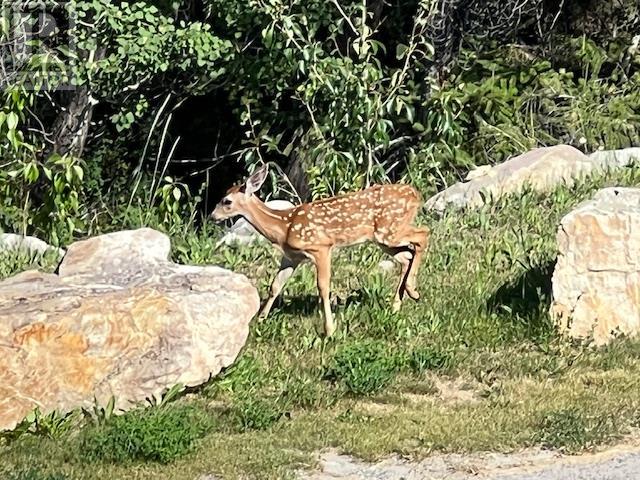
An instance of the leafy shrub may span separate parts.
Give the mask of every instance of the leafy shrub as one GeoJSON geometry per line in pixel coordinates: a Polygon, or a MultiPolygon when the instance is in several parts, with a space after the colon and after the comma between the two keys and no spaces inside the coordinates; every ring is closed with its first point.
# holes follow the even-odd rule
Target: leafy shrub
{"type": "Polygon", "coordinates": [[[383,342],[363,340],[351,343],[339,349],[334,356],[332,368],[330,374],[336,379],[342,381],[349,391],[358,395],[369,395],[380,391],[392,381],[398,368],[398,362],[396,357],[390,353],[383,342]]]}
{"type": "Polygon", "coordinates": [[[277,399],[271,398],[260,398],[246,397],[239,400],[231,409],[231,418],[235,427],[242,431],[255,430],[265,430],[278,421],[284,414],[277,399]]]}
{"type": "Polygon", "coordinates": [[[91,427],[81,434],[81,454],[85,460],[121,463],[136,461],[150,461],[162,463],[168,463],[193,450],[196,441],[212,428],[212,422],[202,411],[190,406],[172,407],[134,410],[123,415],[114,417],[104,425],[91,427]]]}
{"type": "Polygon", "coordinates": [[[618,434],[619,429],[615,422],[614,417],[609,415],[599,417],[587,415],[575,407],[559,410],[551,411],[543,415],[537,426],[536,441],[546,448],[558,448],[570,452],[574,452],[600,444],[618,434]]]}

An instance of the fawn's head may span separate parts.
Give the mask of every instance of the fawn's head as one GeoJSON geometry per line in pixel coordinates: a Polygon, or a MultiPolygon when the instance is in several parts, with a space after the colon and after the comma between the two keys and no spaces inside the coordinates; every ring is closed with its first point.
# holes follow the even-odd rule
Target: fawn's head
{"type": "Polygon", "coordinates": [[[260,189],[267,177],[269,166],[265,165],[249,176],[244,185],[235,186],[230,188],[225,195],[216,206],[211,215],[215,221],[221,221],[244,213],[247,202],[253,195],[257,191],[260,189]]]}

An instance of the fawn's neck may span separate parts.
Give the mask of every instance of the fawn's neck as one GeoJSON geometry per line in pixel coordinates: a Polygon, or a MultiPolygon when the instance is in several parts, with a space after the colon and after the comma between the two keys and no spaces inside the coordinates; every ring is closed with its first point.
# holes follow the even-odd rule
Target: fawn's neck
{"type": "Polygon", "coordinates": [[[292,209],[280,210],[271,209],[255,196],[251,196],[246,204],[244,213],[243,215],[246,219],[257,231],[271,242],[282,245],[286,241],[290,220],[290,213],[292,209]]]}

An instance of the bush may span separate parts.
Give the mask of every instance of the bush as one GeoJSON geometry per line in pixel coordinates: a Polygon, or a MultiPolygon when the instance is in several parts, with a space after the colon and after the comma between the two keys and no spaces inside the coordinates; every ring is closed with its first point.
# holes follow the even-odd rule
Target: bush
{"type": "Polygon", "coordinates": [[[349,391],[358,395],[370,395],[380,391],[392,381],[398,369],[398,362],[396,357],[390,353],[382,342],[365,340],[352,343],[345,346],[337,351],[333,359],[333,366],[329,374],[336,379],[342,381],[349,391]]]}
{"type": "Polygon", "coordinates": [[[168,463],[193,450],[196,441],[212,428],[211,420],[201,411],[191,406],[168,407],[134,410],[123,415],[114,417],[104,425],[91,427],[81,435],[81,453],[85,460],[121,463],[136,461],[150,461],[162,463],[168,463]]]}

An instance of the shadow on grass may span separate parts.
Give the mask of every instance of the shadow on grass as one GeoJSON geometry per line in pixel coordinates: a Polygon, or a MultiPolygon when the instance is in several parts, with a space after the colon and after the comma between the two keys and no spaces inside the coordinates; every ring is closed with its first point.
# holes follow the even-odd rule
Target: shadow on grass
{"type": "Polygon", "coordinates": [[[490,298],[487,303],[488,311],[505,317],[505,312],[514,322],[527,323],[527,330],[548,333],[552,328],[548,313],[552,295],[552,284],[551,279],[556,261],[545,264],[537,268],[526,271],[514,281],[499,288],[490,298]]]}
{"type": "Polygon", "coordinates": [[[317,294],[300,294],[302,295],[288,296],[284,298],[280,297],[277,299],[274,305],[274,310],[282,314],[300,316],[311,316],[319,309],[319,298],[317,294]]]}

